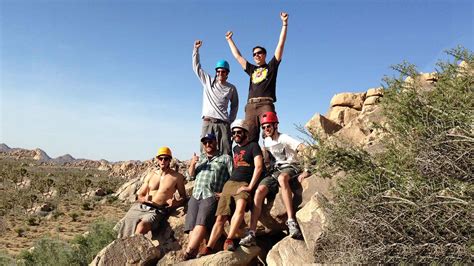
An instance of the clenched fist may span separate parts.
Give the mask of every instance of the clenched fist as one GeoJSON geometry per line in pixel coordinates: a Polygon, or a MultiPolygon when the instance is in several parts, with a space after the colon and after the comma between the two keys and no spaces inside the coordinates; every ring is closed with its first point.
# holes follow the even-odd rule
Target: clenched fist
{"type": "Polygon", "coordinates": [[[288,17],[289,17],[288,13],[284,12],[280,12],[280,17],[283,23],[283,25],[286,25],[288,22],[288,17]]]}
{"type": "Polygon", "coordinates": [[[194,47],[196,48],[200,48],[202,44],[202,41],[200,40],[196,40],[194,43],[194,47]]]}

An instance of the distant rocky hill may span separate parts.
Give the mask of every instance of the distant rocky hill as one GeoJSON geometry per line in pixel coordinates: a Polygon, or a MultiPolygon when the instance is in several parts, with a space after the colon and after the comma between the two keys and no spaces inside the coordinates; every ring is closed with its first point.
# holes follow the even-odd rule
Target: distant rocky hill
{"type": "MultiPolygon", "coordinates": [[[[31,150],[20,148],[10,148],[7,144],[3,143],[0,146],[0,157],[11,157],[15,159],[29,159],[37,161],[42,165],[56,166],[75,167],[83,169],[95,169],[103,171],[108,171],[110,176],[119,176],[128,179],[136,177],[153,165],[152,159],[143,161],[136,160],[113,162],[109,162],[103,159],[99,160],[79,159],[75,159],[71,154],[66,154],[53,159],[44,151],[42,149],[38,148],[31,150]]],[[[174,162],[179,169],[184,167],[182,162],[174,158],[174,162]]]]}
{"type": "Polygon", "coordinates": [[[0,152],[8,152],[8,151],[12,149],[6,145],[7,144],[1,143],[0,146],[0,152]]]}

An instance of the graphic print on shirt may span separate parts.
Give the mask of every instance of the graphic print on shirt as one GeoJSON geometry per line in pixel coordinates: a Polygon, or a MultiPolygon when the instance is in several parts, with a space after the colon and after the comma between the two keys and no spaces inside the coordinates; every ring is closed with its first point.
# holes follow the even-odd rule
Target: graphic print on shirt
{"type": "Polygon", "coordinates": [[[256,68],[252,74],[251,79],[251,80],[253,84],[257,84],[261,82],[267,78],[268,70],[268,68],[257,68],[257,70],[256,68]]]}
{"type": "Polygon", "coordinates": [[[241,166],[249,166],[251,165],[244,160],[244,156],[246,152],[245,150],[240,150],[240,152],[235,154],[234,154],[233,158],[234,162],[234,168],[237,168],[241,166]]]}
{"type": "Polygon", "coordinates": [[[287,160],[287,156],[286,152],[285,147],[282,143],[278,143],[278,144],[266,148],[272,155],[278,161],[283,161],[287,160]]]}

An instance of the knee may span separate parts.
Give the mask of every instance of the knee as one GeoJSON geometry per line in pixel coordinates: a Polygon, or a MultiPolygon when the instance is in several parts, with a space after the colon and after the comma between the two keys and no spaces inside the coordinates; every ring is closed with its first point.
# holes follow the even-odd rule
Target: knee
{"type": "Polygon", "coordinates": [[[264,185],[260,185],[256,190],[255,195],[255,199],[260,199],[265,197],[268,192],[268,188],[264,185]]]}
{"type": "Polygon", "coordinates": [[[224,224],[226,222],[227,218],[228,217],[220,215],[218,216],[217,217],[215,223],[216,225],[220,226],[224,224]]]}
{"type": "Polygon", "coordinates": [[[287,188],[289,183],[290,175],[286,173],[281,173],[278,177],[278,181],[281,187],[283,188],[287,188]]]}
{"type": "Polygon", "coordinates": [[[151,230],[151,225],[147,223],[143,222],[141,222],[137,225],[136,230],[136,232],[139,234],[146,234],[147,232],[151,230]]]}

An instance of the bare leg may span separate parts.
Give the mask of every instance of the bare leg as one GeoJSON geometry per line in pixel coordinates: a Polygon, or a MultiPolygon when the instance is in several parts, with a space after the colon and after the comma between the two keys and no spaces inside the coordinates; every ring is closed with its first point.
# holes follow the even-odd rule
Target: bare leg
{"type": "Polygon", "coordinates": [[[239,227],[244,217],[245,212],[245,208],[247,203],[245,199],[238,199],[236,203],[236,208],[231,220],[230,228],[229,230],[228,239],[232,239],[234,238],[239,227]]]}
{"type": "Polygon", "coordinates": [[[282,198],[287,212],[288,218],[289,219],[294,219],[293,209],[292,200],[292,193],[291,189],[289,185],[290,176],[286,173],[281,173],[278,178],[278,181],[280,185],[282,193],[282,198]]]}
{"type": "Polygon", "coordinates": [[[200,244],[204,238],[206,234],[207,230],[206,231],[206,226],[202,225],[196,225],[192,231],[190,233],[189,242],[186,251],[186,252],[190,253],[188,252],[194,251],[198,249],[200,244]]]}
{"type": "Polygon", "coordinates": [[[248,229],[255,231],[257,226],[257,222],[260,217],[261,214],[263,201],[265,197],[268,193],[268,188],[264,185],[260,185],[256,190],[254,198],[254,205],[251,214],[250,228],[248,229]]]}
{"type": "Polygon", "coordinates": [[[222,234],[224,227],[225,222],[228,220],[228,216],[223,216],[219,215],[216,220],[211,232],[208,244],[207,243],[207,247],[209,247],[213,249],[217,241],[220,237],[222,234]]]}
{"type": "Polygon", "coordinates": [[[135,234],[145,234],[151,231],[151,223],[142,221],[140,221],[137,225],[135,232],[135,234]]]}

